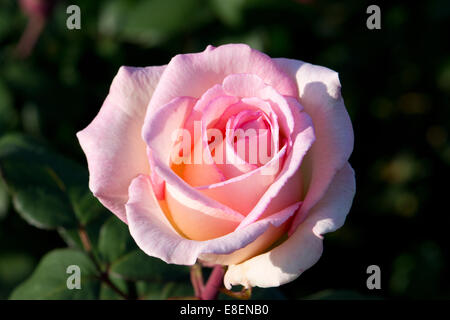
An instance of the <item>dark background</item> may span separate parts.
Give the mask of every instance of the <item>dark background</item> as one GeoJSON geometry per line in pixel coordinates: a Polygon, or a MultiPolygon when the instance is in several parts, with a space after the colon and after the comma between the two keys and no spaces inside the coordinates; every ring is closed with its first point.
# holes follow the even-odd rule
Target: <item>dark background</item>
{"type": "MultiPolygon", "coordinates": [[[[450,224],[448,169],[450,162],[449,124],[450,76],[449,36],[450,24],[450,2],[442,0],[414,2],[314,1],[246,0],[102,0],[58,1],[46,19],[45,27],[30,54],[17,46],[30,18],[16,1],[0,0],[0,136],[8,132],[22,132],[48,144],[55,151],[85,166],[85,158],[74,135],[94,118],[108,92],[110,84],[120,65],[143,66],[166,64],[175,54],[202,51],[208,44],[217,45],[233,42],[243,42],[274,57],[287,57],[325,66],[339,72],[344,99],[354,127],[355,147],[350,161],[356,172],[357,194],[345,225],[338,231],[325,237],[324,253],[319,262],[295,281],[279,288],[279,296],[291,299],[320,298],[450,298],[450,260],[447,234],[450,224]],[[381,267],[382,289],[369,291],[366,287],[366,268],[372,263],[381,267]],[[368,30],[366,7],[377,3],[381,9],[382,30],[368,30]],[[81,7],[81,30],[68,30],[66,8],[71,3],[81,7]]],[[[4,185],[0,181],[0,298],[7,298],[11,290],[30,275],[41,257],[48,251],[65,245],[56,231],[41,230],[29,225],[17,215],[4,185]]]]}

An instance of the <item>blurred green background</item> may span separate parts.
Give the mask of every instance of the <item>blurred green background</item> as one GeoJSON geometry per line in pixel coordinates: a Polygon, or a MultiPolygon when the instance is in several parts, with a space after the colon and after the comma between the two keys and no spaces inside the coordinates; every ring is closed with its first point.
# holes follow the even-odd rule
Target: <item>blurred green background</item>
{"type": "MultiPolygon", "coordinates": [[[[450,57],[449,52],[450,2],[442,0],[411,2],[392,1],[375,3],[362,1],[267,0],[101,0],[57,1],[47,15],[45,25],[31,50],[30,39],[17,45],[27,27],[37,30],[40,19],[20,7],[18,1],[0,0],[0,138],[13,132],[22,133],[57,153],[85,167],[85,158],[74,135],[94,118],[107,94],[112,79],[121,65],[142,66],[166,64],[175,54],[202,51],[208,44],[217,45],[233,42],[245,43],[274,57],[288,57],[326,66],[339,72],[343,95],[355,130],[355,148],[350,161],[356,172],[357,192],[352,209],[343,228],[325,237],[324,254],[317,264],[292,283],[273,290],[255,290],[256,297],[299,299],[450,298],[450,263],[448,234],[450,219],[448,206],[450,150],[449,132],[450,114],[450,57]],[[366,287],[366,267],[372,264],[380,265],[382,289],[369,291],[366,287]],[[366,29],[366,9],[372,3],[381,7],[382,30],[366,29]],[[68,30],[66,7],[76,3],[81,9],[81,30],[68,30]]],[[[16,213],[24,209],[23,199],[8,191],[6,182],[0,179],[0,299],[8,298],[15,287],[30,276],[43,255],[56,248],[65,248],[70,228],[40,229],[30,225],[16,213]]],[[[162,279],[166,283],[136,282],[137,292],[145,285],[147,298],[186,294],[191,289],[184,270],[179,279],[162,279]]],[[[103,223],[109,213],[96,213],[95,223],[103,223]]],[[[127,239],[119,225],[112,228],[127,239]]],[[[25,152],[22,161],[35,161],[25,152]]],[[[117,282],[119,287],[129,288],[130,283],[117,282]]],[[[101,297],[113,297],[101,288],[101,297]]]]}

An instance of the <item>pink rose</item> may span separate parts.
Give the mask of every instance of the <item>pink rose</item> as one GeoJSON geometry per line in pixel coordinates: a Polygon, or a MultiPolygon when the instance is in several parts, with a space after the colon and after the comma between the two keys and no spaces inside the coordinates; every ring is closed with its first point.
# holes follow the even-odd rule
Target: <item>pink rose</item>
{"type": "Polygon", "coordinates": [[[107,97],[99,113],[89,126],[77,134],[88,161],[90,176],[90,189],[101,202],[127,224],[134,240],[145,253],[173,264],[192,265],[198,260],[210,264],[229,265],[224,280],[226,286],[237,285],[266,287],[277,286],[293,280],[317,261],[321,255],[323,234],[341,227],[351,206],[355,190],[354,172],[347,161],[353,149],[353,129],[341,95],[338,74],[330,69],[284,58],[273,59],[243,44],[230,44],[215,48],[211,46],[201,53],[176,55],[167,66],[138,68],[122,67],[114,79],[107,97]],[[241,134],[253,130],[254,135],[234,134],[241,129],[241,134]]]}

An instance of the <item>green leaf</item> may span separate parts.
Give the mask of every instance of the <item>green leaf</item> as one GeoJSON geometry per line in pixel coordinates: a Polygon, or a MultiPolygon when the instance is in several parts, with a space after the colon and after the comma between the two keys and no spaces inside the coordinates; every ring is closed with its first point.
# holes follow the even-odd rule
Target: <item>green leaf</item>
{"type": "Polygon", "coordinates": [[[83,175],[84,179],[80,181],[73,184],[69,184],[68,191],[69,197],[74,211],[79,221],[83,225],[87,225],[102,215],[110,215],[110,212],[94,197],[92,193],[88,188],[88,178],[86,169],[80,168],[85,174],[83,175]]]}
{"type": "Polygon", "coordinates": [[[15,127],[17,123],[18,118],[17,113],[13,106],[13,100],[11,95],[7,88],[1,80],[0,83],[0,135],[15,127]]]}
{"type": "Polygon", "coordinates": [[[0,254],[0,283],[8,285],[14,285],[24,280],[28,276],[30,275],[34,268],[35,261],[30,254],[18,252],[9,252],[0,254]]]}
{"type": "Polygon", "coordinates": [[[117,1],[110,1],[102,8],[99,20],[99,24],[100,32],[107,35],[119,37],[120,39],[131,42],[151,46],[156,45],[177,34],[184,32],[188,29],[194,29],[212,18],[207,6],[203,5],[202,0],[155,0],[151,1],[145,0],[136,1],[132,6],[129,1],[119,0],[117,1]]]}
{"type": "Polygon", "coordinates": [[[58,249],[50,252],[44,256],[31,276],[11,293],[10,299],[20,300],[27,299],[98,299],[100,284],[94,264],[91,261],[84,253],[73,249],[58,249]],[[67,273],[67,266],[75,265],[79,267],[81,272],[81,289],[68,289],[67,282],[72,273],[67,273]]]}
{"type": "Polygon", "coordinates": [[[131,5],[129,1],[121,0],[117,0],[115,1],[106,1],[101,10],[98,24],[99,26],[99,30],[102,34],[109,35],[116,35],[120,32],[120,28],[126,21],[126,13],[131,9],[131,5]]]}
{"type": "Polygon", "coordinates": [[[16,191],[13,196],[13,203],[15,208],[28,223],[39,228],[54,228],[58,226],[68,226],[75,225],[76,221],[72,214],[71,208],[64,196],[64,194],[53,189],[49,188],[30,186],[16,191]]]}
{"type": "Polygon", "coordinates": [[[110,268],[110,272],[111,276],[130,280],[169,281],[174,281],[188,278],[189,268],[185,266],[179,266],[166,263],[159,259],[148,256],[141,250],[134,250],[113,263],[110,268]]]}
{"type": "MultiPolygon", "coordinates": [[[[97,255],[97,251],[100,231],[102,227],[105,222],[111,215],[111,213],[106,213],[94,220],[89,222],[90,223],[83,227],[91,243],[93,252],[97,255]]],[[[58,228],[57,230],[60,235],[67,244],[71,247],[80,249],[84,248],[80,237],[79,230],[79,226],[72,228],[58,228]]]]}
{"type": "MultiPolygon", "coordinates": [[[[103,282],[101,285],[100,292],[100,299],[103,300],[119,300],[124,298],[115,291],[107,284],[103,282]]],[[[127,292],[127,282],[122,279],[115,278],[111,279],[111,281],[117,288],[123,292],[127,292]]]]}
{"type": "Polygon", "coordinates": [[[219,18],[225,23],[231,26],[235,26],[239,25],[242,21],[243,11],[246,0],[229,0],[225,1],[221,0],[210,0],[212,7],[219,18]]]}
{"type": "Polygon", "coordinates": [[[7,187],[2,178],[0,176],[0,220],[4,218],[7,214],[9,209],[9,196],[8,192],[7,187]]]}
{"type": "Polygon", "coordinates": [[[397,296],[418,299],[428,298],[437,292],[442,280],[441,279],[442,272],[445,268],[445,261],[443,247],[433,241],[424,241],[406,252],[402,253],[395,258],[393,262],[392,273],[390,274],[389,285],[391,292],[397,296]],[[424,273],[428,277],[423,277],[424,273]]]}
{"type": "MultiPolygon", "coordinates": [[[[101,216],[83,227],[91,246],[90,251],[91,249],[92,254],[98,263],[101,264],[102,270],[106,269],[106,266],[102,264],[102,260],[99,252],[98,247],[100,231],[105,221],[112,215],[109,213],[106,214],[101,216]]],[[[59,234],[69,247],[74,248],[81,250],[86,250],[82,242],[80,235],[80,230],[79,226],[74,228],[56,228],[59,234]]]]}
{"type": "Polygon", "coordinates": [[[30,253],[9,251],[7,252],[0,253],[0,301],[8,298],[12,290],[19,284],[29,277],[35,268],[36,262],[30,253]]]}
{"type": "Polygon", "coordinates": [[[61,227],[70,228],[86,224],[97,217],[104,209],[92,195],[88,188],[88,174],[86,169],[71,161],[49,150],[41,144],[31,138],[19,135],[7,135],[0,139],[0,169],[12,195],[13,204],[17,212],[29,223],[39,228],[50,229],[61,227]]]}
{"type": "Polygon", "coordinates": [[[127,225],[115,216],[111,216],[107,221],[102,227],[100,231],[99,241],[98,245],[99,251],[101,255],[106,261],[111,262],[116,260],[126,253],[127,249],[132,248],[136,248],[133,240],[130,235],[127,225]]]}

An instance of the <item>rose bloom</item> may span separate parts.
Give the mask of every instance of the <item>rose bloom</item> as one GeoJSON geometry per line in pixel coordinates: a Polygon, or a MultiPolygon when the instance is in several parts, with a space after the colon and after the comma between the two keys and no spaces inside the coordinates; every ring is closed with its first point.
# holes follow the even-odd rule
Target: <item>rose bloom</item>
{"type": "Polygon", "coordinates": [[[100,202],[128,225],[130,233],[140,248],[147,254],[173,264],[192,265],[198,261],[208,265],[219,264],[228,266],[223,282],[228,289],[233,285],[272,287],[292,281],[317,261],[322,253],[323,235],[342,226],[355,194],[354,172],[348,162],[354,143],[352,126],[341,95],[338,74],[327,68],[285,58],[272,58],[243,44],[230,44],[217,47],[208,46],[204,52],[176,55],[167,65],[138,68],[121,67],[112,83],[109,94],[95,119],[77,135],[87,158],[90,175],[89,187],[100,202]],[[252,158],[262,145],[267,149],[268,159],[252,158]],[[255,135],[233,135],[240,128],[244,133],[253,128],[255,135]],[[257,148],[235,148],[240,142],[247,146],[253,141],[257,148]],[[201,161],[192,161],[199,152],[201,161]],[[217,134],[213,140],[210,132],[217,134]]]}

